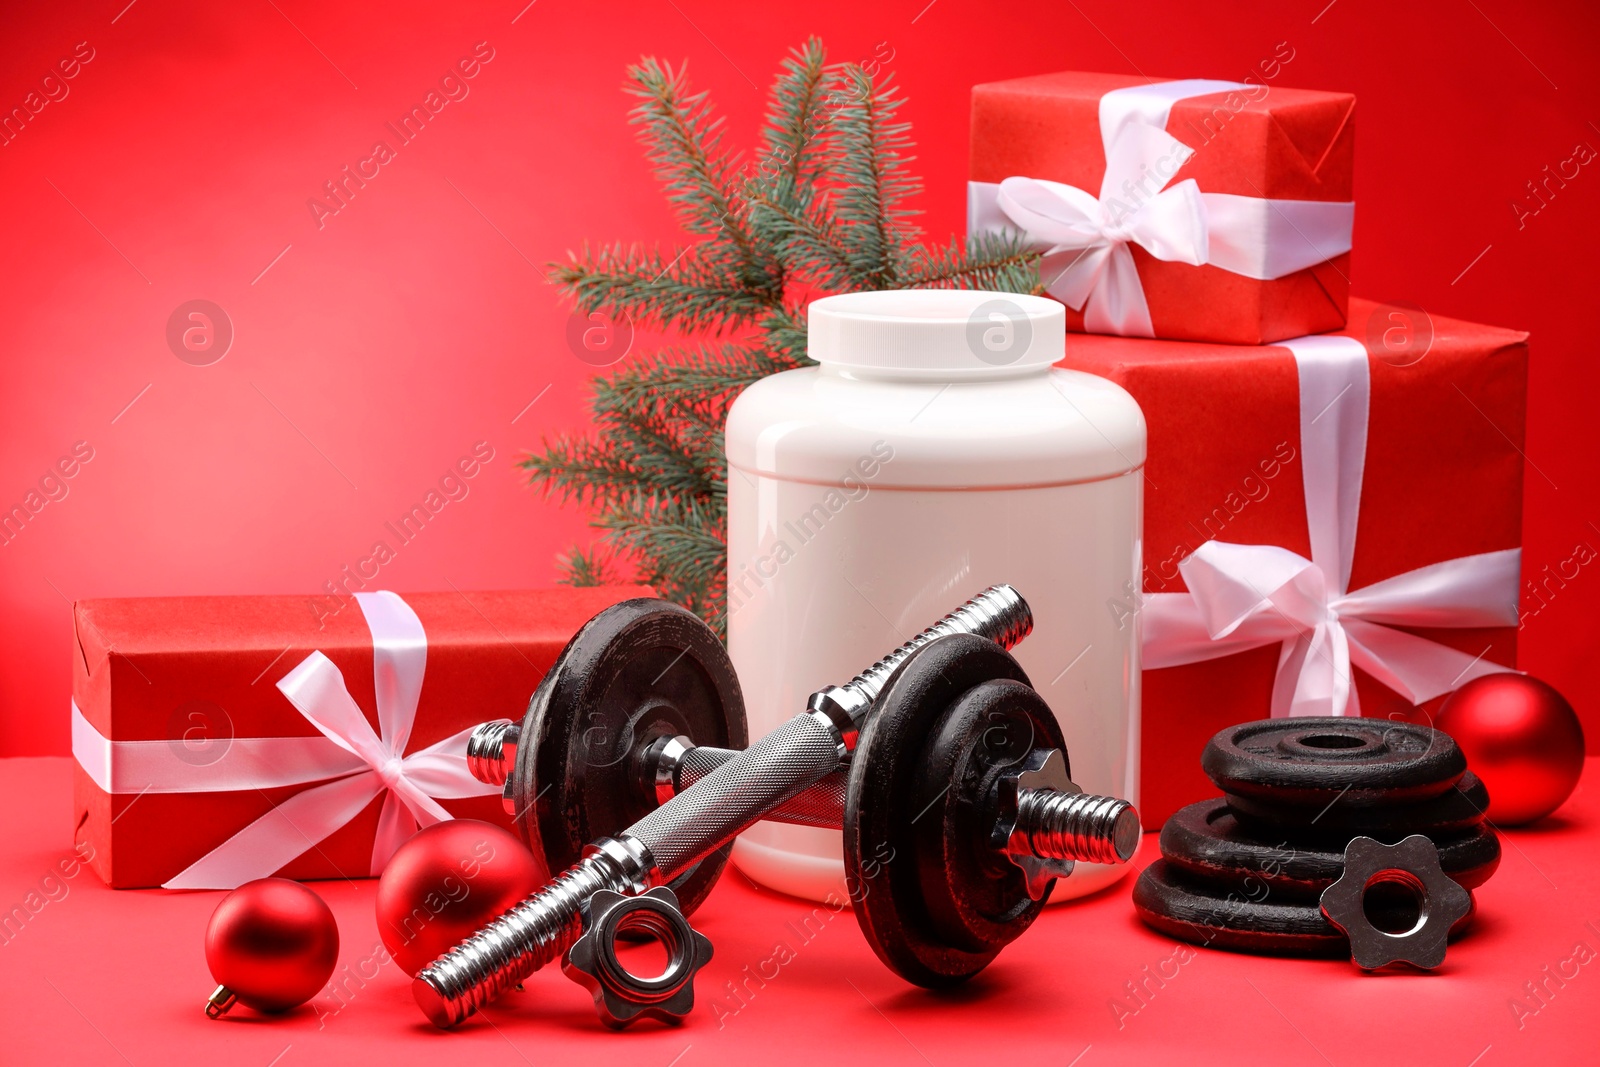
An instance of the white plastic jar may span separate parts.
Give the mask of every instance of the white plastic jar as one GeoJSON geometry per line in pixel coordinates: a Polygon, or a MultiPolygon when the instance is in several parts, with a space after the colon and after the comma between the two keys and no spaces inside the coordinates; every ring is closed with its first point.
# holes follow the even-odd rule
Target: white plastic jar
{"type": "MultiPolygon", "coordinates": [[[[1063,726],[1074,781],[1087,792],[1138,800],[1139,650],[1137,613],[1145,426],[1138,404],[1115,383],[1051,366],[1065,355],[1064,308],[1044,298],[973,291],[901,290],[828,296],[809,305],[809,353],[821,366],[781,373],[753,384],[736,400],[727,419],[729,648],[746,698],[753,739],[801,711],[808,695],[828,683],[841,683],[972,595],[997,582],[1013,584],[1031,604],[1036,628],[1014,653],[1063,726]]],[[[846,898],[839,831],[760,822],[738,840],[734,860],[755,880],[780,891],[820,900],[846,898]]],[[[1080,863],[1052,899],[1074,897],[1109,884],[1129,868],[1080,863]]]]}

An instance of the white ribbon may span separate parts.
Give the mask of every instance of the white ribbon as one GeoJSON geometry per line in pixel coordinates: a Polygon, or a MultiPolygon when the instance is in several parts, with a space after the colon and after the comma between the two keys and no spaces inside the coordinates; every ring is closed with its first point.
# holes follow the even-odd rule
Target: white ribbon
{"type": "Polygon", "coordinates": [[[1369,370],[1366,349],[1349,336],[1327,335],[1281,342],[1292,351],[1299,371],[1301,452],[1311,560],[1278,546],[1206,542],[1178,566],[1189,592],[1148,594],[1144,602],[1143,666],[1152,669],[1192,663],[1282,642],[1270,713],[1275,717],[1360,714],[1351,674],[1352,663],[1417,705],[1480,676],[1512,670],[1392,627],[1494,627],[1516,625],[1521,549],[1495,551],[1431,564],[1349,592],[1369,421],[1369,370]]]}
{"type": "Polygon", "coordinates": [[[1241,83],[1194,79],[1114,90],[1101,97],[1099,115],[1106,166],[1098,197],[1078,187],[1015,175],[999,183],[969,182],[969,233],[1019,228],[1028,246],[1045,254],[1040,267],[1048,292],[1084,315],[1087,331],[1154,337],[1148,304],[1129,244],[1138,244],[1157,259],[1216,267],[1261,281],[1283,277],[1350,251],[1354,203],[1276,199],[1201,192],[1193,178],[1167,185],[1194,151],[1165,130],[1172,103],[1188,97],[1249,89],[1241,83]]]}
{"type": "Polygon", "coordinates": [[[437,801],[496,793],[499,788],[477,781],[468,771],[465,750],[471,727],[411,755],[404,755],[417,711],[426,662],[427,640],[420,620],[400,596],[388,591],[354,594],[373,636],[377,732],[347,690],[341,671],[321,651],[314,651],[277,683],[278,689],[324,736],[305,738],[233,738],[218,761],[201,767],[181,757],[177,741],[111,741],[98,732],[73,705],[73,749],[79,763],[107,793],[192,792],[259,790],[331,780],[293,795],[164,884],[166,888],[230,888],[274,873],[351,821],[380,793],[386,794],[372,851],[370,873],[379,875],[391,855],[417,828],[453,818],[437,801]]]}

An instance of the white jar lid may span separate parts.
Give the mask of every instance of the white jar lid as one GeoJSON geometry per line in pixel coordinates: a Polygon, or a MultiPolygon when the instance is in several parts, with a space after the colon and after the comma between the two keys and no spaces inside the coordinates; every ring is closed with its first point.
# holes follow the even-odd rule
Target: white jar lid
{"type": "Polygon", "coordinates": [[[999,373],[1048,366],[1061,360],[1065,353],[1065,318],[1063,305],[1043,297],[977,290],[908,289],[846,293],[812,301],[808,310],[808,348],[810,357],[822,364],[944,377],[999,373]]]}

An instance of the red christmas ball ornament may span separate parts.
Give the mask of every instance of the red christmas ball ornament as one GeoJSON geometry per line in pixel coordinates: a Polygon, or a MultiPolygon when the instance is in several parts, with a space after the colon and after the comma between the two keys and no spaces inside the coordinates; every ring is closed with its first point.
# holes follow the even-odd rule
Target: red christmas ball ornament
{"type": "Polygon", "coordinates": [[[419,831],[393,854],[380,877],[375,905],[380,936],[391,957],[411,976],[538,889],[548,874],[524,843],[508,831],[485,821],[458,819],[437,823],[419,831]]]}
{"type": "Polygon", "coordinates": [[[1584,740],[1580,722],[1570,704],[1552,686],[1528,675],[1499,672],[1472,680],[1452,694],[1443,705],[1434,724],[1455,739],[1472,769],[1485,783],[1490,797],[1488,818],[1502,825],[1528,824],[1554,811],[1572,794],[1584,767],[1584,740]]]}
{"type": "Polygon", "coordinates": [[[262,1012],[282,1012],[308,1001],[320,991],[332,973],[338,956],[339,938],[334,913],[316,893],[300,883],[284,878],[263,878],[243,884],[223,898],[211,917],[206,934],[206,960],[218,987],[207,1002],[206,1013],[211,1019],[224,1015],[237,1001],[262,1012]]]}

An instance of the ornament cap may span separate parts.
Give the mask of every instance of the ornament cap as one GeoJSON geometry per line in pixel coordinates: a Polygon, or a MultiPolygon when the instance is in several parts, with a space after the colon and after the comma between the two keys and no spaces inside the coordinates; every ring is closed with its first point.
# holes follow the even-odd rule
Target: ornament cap
{"type": "Polygon", "coordinates": [[[206,1002],[205,1011],[208,1018],[216,1019],[226,1014],[237,1002],[237,995],[225,985],[219,985],[206,1002]]]}

